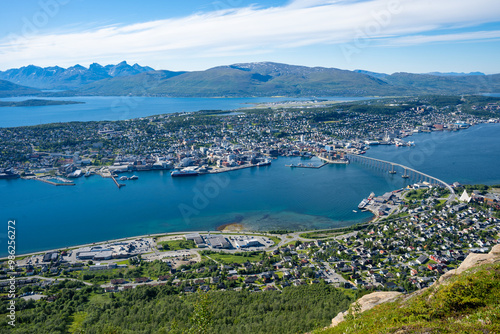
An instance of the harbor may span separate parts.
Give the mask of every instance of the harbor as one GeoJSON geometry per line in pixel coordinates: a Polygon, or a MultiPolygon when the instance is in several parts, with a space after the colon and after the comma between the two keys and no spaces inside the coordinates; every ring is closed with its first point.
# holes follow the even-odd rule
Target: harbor
{"type": "Polygon", "coordinates": [[[58,186],[76,186],[74,185],[76,184],[71,181],[60,177],[49,178],[45,177],[34,177],[32,179],[46,183],[51,185],[58,186]],[[55,180],[60,182],[55,182],[51,180],[55,180]]]}

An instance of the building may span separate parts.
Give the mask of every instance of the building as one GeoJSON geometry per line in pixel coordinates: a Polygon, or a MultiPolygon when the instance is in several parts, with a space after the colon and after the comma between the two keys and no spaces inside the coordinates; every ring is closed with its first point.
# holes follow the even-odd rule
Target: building
{"type": "Polygon", "coordinates": [[[197,246],[198,246],[205,243],[205,242],[202,236],[198,233],[192,233],[190,234],[186,234],[185,236],[186,240],[193,240],[197,246]]]}
{"type": "Polygon", "coordinates": [[[224,249],[232,247],[228,240],[224,236],[220,235],[207,235],[206,240],[207,243],[211,248],[224,249]]]}

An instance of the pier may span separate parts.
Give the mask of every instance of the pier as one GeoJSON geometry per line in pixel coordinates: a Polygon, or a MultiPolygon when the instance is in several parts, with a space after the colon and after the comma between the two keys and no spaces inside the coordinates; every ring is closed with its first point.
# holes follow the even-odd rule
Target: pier
{"type": "Polygon", "coordinates": [[[62,180],[62,182],[60,183],[51,181],[47,179],[43,178],[35,177],[34,179],[38,181],[39,181],[56,186],[73,186],[76,184],[72,182],[67,180],[62,180]]]}
{"type": "Polygon", "coordinates": [[[323,167],[329,163],[327,162],[324,163],[318,166],[315,166],[311,164],[306,164],[308,165],[301,164],[295,165],[293,164],[289,165],[285,165],[286,167],[297,168],[309,168],[318,169],[323,167]]]}
{"type": "Polygon", "coordinates": [[[327,164],[348,164],[350,163],[349,159],[341,159],[331,160],[326,158],[319,155],[317,155],[318,158],[326,162],[324,163],[327,164]]]}
{"type": "Polygon", "coordinates": [[[118,188],[120,188],[126,185],[124,184],[120,184],[112,174],[111,177],[114,182],[118,188]]]}
{"type": "Polygon", "coordinates": [[[350,154],[345,155],[353,162],[357,162],[362,164],[367,165],[376,169],[383,172],[387,172],[393,175],[398,173],[395,169],[396,167],[403,171],[401,177],[405,179],[411,180],[415,180],[415,182],[427,182],[430,184],[437,184],[445,187],[450,191],[450,195],[448,199],[448,203],[451,203],[455,197],[455,193],[453,188],[447,183],[442,180],[419,171],[409,167],[400,164],[369,157],[348,153],[350,154]]]}

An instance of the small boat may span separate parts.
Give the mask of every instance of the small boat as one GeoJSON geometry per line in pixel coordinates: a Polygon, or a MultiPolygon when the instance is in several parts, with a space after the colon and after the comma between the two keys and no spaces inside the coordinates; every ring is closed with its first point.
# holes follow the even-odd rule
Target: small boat
{"type": "Polygon", "coordinates": [[[138,176],[134,175],[130,177],[129,180],[137,180],[138,178],[138,176]]]}
{"type": "Polygon", "coordinates": [[[126,176],[122,176],[118,179],[121,181],[129,180],[128,179],[128,177],[126,176]]]}
{"type": "Polygon", "coordinates": [[[357,213],[359,211],[353,210],[352,211],[353,213],[357,213]]]}

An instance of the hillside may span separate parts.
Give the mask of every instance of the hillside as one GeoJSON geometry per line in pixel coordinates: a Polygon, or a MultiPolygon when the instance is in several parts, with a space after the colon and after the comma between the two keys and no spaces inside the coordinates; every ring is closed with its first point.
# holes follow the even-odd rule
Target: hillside
{"type": "Polygon", "coordinates": [[[44,96],[72,96],[77,95],[122,96],[207,97],[253,97],[288,96],[292,97],[331,96],[383,96],[437,94],[475,94],[500,92],[500,74],[488,75],[475,75],[455,73],[427,74],[395,73],[391,75],[360,70],[351,71],[334,68],[300,66],[269,62],[245,63],[214,67],[203,71],[170,71],[166,70],[156,71],[149,67],[143,67],[137,64],[132,65],[122,62],[116,65],[102,66],[95,63],[87,68],[77,65],[65,69],[57,66],[43,68],[32,65],[0,72],[0,79],[11,81],[16,84],[29,86],[41,89],[54,89],[63,91],[44,93],[44,96]]]}
{"type": "Polygon", "coordinates": [[[390,85],[404,87],[414,92],[421,94],[470,94],[495,93],[500,91],[500,74],[488,75],[465,75],[461,76],[453,75],[448,76],[444,75],[439,76],[428,74],[396,73],[384,78],[390,85]]]}
{"type": "Polygon", "coordinates": [[[36,89],[29,87],[22,86],[8,81],[2,80],[0,80],[0,98],[4,97],[17,96],[36,95],[40,93],[40,91],[36,89]]]}
{"type": "Polygon", "coordinates": [[[130,95],[138,96],[143,95],[149,95],[150,91],[168,79],[182,74],[187,72],[159,71],[150,71],[131,76],[121,76],[113,78],[104,79],[84,86],[79,89],[79,93],[86,95],[103,95],[107,96],[130,95]]]}
{"type": "Polygon", "coordinates": [[[98,81],[80,88],[77,93],[85,95],[144,95],[178,97],[237,97],[260,96],[380,96],[430,94],[471,94],[500,92],[500,75],[444,75],[397,73],[390,75],[359,70],[351,71],[332,68],[299,66],[268,62],[260,63],[247,63],[216,67],[203,71],[183,72],[158,71],[132,76],[98,81]]]}
{"type": "Polygon", "coordinates": [[[139,83],[143,95],[182,97],[216,97],[225,96],[229,97],[254,96],[348,96],[381,95],[400,93],[406,91],[400,87],[396,88],[377,78],[360,73],[332,68],[298,66],[266,62],[260,63],[237,64],[212,68],[204,71],[186,72],[175,72],[161,71],[170,75],[162,77],[155,76],[154,80],[146,79],[141,75],[124,78],[116,78],[105,81],[111,88],[101,84],[105,82],[98,82],[83,87],[78,91],[82,94],[101,95],[124,95],[135,94],[138,90],[134,83],[139,83]]]}
{"type": "Polygon", "coordinates": [[[500,333],[500,245],[496,245],[489,254],[470,254],[458,269],[449,272],[442,276],[438,282],[429,288],[421,290],[407,296],[398,296],[392,292],[385,296],[383,292],[378,292],[367,295],[351,305],[349,311],[339,314],[332,322],[333,327],[315,332],[327,334],[346,333],[480,333],[500,333]]]}

